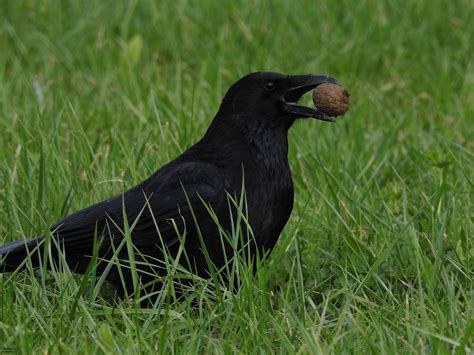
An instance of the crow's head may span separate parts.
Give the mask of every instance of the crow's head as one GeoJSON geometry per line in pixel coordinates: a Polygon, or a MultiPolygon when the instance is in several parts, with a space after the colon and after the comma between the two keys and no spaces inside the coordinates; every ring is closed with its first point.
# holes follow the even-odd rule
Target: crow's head
{"type": "Polygon", "coordinates": [[[325,83],[332,83],[339,84],[338,80],[326,75],[283,75],[278,73],[266,72],[257,72],[246,75],[231,86],[224,98],[221,107],[228,114],[230,113],[244,116],[249,116],[275,124],[282,123],[291,125],[294,120],[298,118],[306,118],[310,117],[325,121],[334,121],[333,118],[316,109],[297,104],[302,95],[319,85],[325,83]]]}

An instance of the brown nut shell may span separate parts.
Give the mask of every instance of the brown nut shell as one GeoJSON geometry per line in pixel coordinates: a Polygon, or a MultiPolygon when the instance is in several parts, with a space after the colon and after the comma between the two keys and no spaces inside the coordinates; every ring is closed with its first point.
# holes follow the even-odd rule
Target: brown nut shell
{"type": "Polygon", "coordinates": [[[340,116],[347,112],[349,108],[350,104],[350,95],[346,89],[339,85],[330,83],[325,83],[317,86],[313,91],[313,101],[316,107],[320,110],[326,114],[330,116],[340,116]]]}

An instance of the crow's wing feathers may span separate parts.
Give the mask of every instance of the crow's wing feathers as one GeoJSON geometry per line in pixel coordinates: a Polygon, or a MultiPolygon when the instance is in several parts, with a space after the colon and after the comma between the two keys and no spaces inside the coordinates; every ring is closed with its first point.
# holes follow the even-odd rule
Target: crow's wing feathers
{"type": "Polygon", "coordinates": [[[205,213],[205,208],[203,202],[215,208],[225,200],[224,187],[224,180],[216,167],[208,163],[196,162],[182,162],[172,165],[168,165],[161,169],[141,185],[130,190],[123,195],[119,195],[79,211],[69,216],[52,226],[52,233],[58,236],[60,242],[69,251],[90,248],[94,241],[94,234],[106,236],[102,242],[102,248],[108,248],[112,243],[116,245],[123,239],[124,221],[125,214],[130,227],[134,245],[164,245],[169,246],[179,241],[177,230],[181,233],[187,231],[194,226],[193,212],[198,219],[200,214],[205,213]]]}

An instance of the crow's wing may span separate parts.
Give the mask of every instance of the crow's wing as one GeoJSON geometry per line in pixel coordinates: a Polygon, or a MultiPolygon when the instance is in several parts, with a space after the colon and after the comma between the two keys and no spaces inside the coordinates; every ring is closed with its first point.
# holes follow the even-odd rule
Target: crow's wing
{"type": "Polygon", "coordinates": [[[188,233],[194,226],[194,217],[198,220],[203,213],[207,213],[204,202],[215,210],[221,208],[226,201],[225,192],[225,182],[223,177],[215,166],[207,163],[199,162],[175,162],[165,166],[143,183],[125,193],[78,211],[52,226],[52,231],[69,255],[77,251],[91,248],[94,242],[94,235],[104,236],[101,248],[107,248],[112,244],[117,245],[123,239],[124,215],[130,228],[133,242],[136,246],[159,245],[171,246],[180,240],[176,228],[181,234],[185,229],[188,233]]]}

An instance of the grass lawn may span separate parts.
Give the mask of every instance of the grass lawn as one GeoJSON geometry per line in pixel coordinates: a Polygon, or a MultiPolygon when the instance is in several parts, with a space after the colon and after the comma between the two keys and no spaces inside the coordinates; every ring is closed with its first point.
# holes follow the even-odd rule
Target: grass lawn
{"type": "Polygon", "coordinates": [[[99,1],[21,0],[0,2],[0,243],[45,233],[51,223],[72,212],[134,186],[199,139],[206,130],[228,86],[247,72],[261,70],[288,73],[324,73],[337,77],[351,91],[352,107],[336,125],[313,120],[298,121],[290,131],[290,162],[295,185],[295,210],[268,263],[253,278],[243,273],[243,287],[238,296],[222,292],[216,302],[205,284],[196,290],[197,305],[164,298],[157,308],[141,310],[133,301],[111,308],[89,281],[66,273],[23,272],[0,275],[0,352],[105,353],[281,352],[322,353],[465,353],[474,352],[474,203],[474,2],[468,1],[421,0],[417,1],[99,1]]]}

